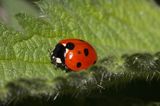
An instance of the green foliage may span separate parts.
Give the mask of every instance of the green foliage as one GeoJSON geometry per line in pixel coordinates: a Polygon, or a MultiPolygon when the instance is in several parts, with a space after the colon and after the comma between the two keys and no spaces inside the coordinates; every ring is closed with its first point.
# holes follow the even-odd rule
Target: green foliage
{"type": "MultiPolygon", "coordinates": [[[[57,96],[65,94],[78,95],[85,96],[86,92],[95,96],[99,94],[99,92],[104,91],[102,96],[112,96],[116,90],[119,95],[121,91],[124,93],[128,93],[124,87],[130,87],[130,84],[134,86],[134,82],[139,84],[139,81],[143,81],[146,85],[155,81],[159,81],[159,65],[160,61],[158,53],[154,56],[150,53],[155,53],[160,50],[159,41],[160,36],[159,33],[160,22],[159,17],[159,7],[149,0],[124,0],[118,1],[106,0],[44,0],[37,3],[42,13],[37,17],[33,17],[24,13],[18,13],[15,17],[23,29],[20,33],[1,24],[0,29],[0,100],[5,101],[12,100],[13,98],[20,99],[27,96],[53,96],[57,98],[57,96]],[[53,49],[58,40],[67,38],[78,38],[83,39],[91,43],[96,48],[99,59],[96,65],[83,72],[75,73],[71,72],[67,73],[63,70],[55,68],[50,62],[50,49],[53,49]],[[137,61],[134,60],[138,57],[137,61]],[[143,54],[142,52],[148,52],[143,54]],[[94,93],[98,90],[98,93],[94,93]]],[[[137,91],[131,88],[130,92],[137,91]]],[[[158,84],[156,87],[160,88],[158,84]]]]}
{"type": "Polygon", "coordinates": [[[35,9],[36,8],[30,5],[29,4],[26,0],[1,0],[0,3],[0,21],[4,24],[5,24],[9,27],[11,27],[15,29],[16,30],[20,30],[18,31],[22,30],[21,26],[18,23],[15,17],[16,14],[19,13],[23,13],[21,12],[25,13],[24,12],[33,16],[37,16],[38,15],[38,11],[35,9]]]}

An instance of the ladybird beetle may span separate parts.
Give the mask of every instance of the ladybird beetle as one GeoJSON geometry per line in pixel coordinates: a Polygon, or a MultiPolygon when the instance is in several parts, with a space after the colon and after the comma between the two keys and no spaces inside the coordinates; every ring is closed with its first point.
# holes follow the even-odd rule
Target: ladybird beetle
{"type": "Polygon", "coordinates": [[[75,71],[79,71],[85,69],[86,69],[92,65],[96,63],[97,59],[97,55],[95,50],[88,42],[78,39],[66,39],[62,40],[56,45],[54,49],[51,53],[51,63],[55,64],[58,67],[69,70],[75,71]]]}

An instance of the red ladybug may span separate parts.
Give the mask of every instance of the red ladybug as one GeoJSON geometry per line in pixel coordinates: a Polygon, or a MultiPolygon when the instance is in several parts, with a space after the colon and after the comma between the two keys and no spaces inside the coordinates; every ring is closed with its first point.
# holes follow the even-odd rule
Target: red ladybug
{"type": "Polygon", "coordinates": [[[66,70],[79,71],[85,69],[86,69],[92,65],[96,63],[97,59],[97,55],[95,50],[88,42],[78,39],[66,39],[62,40],[56,45],[54,50],[51,53],[51,63],[55,64],[58,67],[68,69],[66,70]]]}

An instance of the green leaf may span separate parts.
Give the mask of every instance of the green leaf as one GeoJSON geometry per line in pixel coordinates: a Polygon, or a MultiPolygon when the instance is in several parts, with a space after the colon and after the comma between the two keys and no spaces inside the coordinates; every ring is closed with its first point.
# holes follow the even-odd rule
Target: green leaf
{"type": "MultiPolygon", "coordinates": [[[[59,95],[59,93],[66,94],[72,94],[73,92],[84,93],[89,90],[94,91],[98,89],[112,89],[111,92],[113,92],[124,86],[140,79],[148,84],[150,80],[155,79],[159,81],[159,69],[147,71],[142,69],[146,69],[149,65],[142,66],[142,68],[138,66],[134,66],[137,71],[135,72],[131,68],[126,68],[125,59],[120,57],[125,54],[130,55],[130,54],[146,52],[152,54],[157,52],[160,50],[159,41],[160,37],[159,32],[160,23],[159,16],[160,11],[158,5],[154,4],[154,2],[150,0],[118,0],[120,1],[108,0],[44,0],[37,3],[41,10],[41,15],[37,18],[21,13],[20,13],[15,16],[24,31],[18,32],[3,25],[0,26],[0,97],[2,101],[8,100],[12,98],[16,98],[21,99],[21,97],[29,96],[54,95],[59,95]],[[54,48],[55,44],[61,39],[65,39],[66,38],[79,38],[87,41],[94,46],[98,54],[99,59],[96,65],[90,68],[86,72],[72,73],[67,73],[63,70],[55,68],[50,61],[50,54],[49,50],[54,48]],[[105,78],[103,81],[103,74],[105,74],[105,78]],[[141,68],[143,71],[139,71],[141,68]]],[[[143,62],[150,65],[150,62],[143,62]]]]}

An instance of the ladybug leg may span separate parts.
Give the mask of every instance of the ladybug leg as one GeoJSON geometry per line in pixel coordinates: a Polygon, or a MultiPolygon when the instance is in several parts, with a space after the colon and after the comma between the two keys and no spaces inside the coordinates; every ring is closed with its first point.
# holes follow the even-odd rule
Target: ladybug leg
{"type": "Polygon", "coordinates": [[[67,73],[72,71],[70,70],[72,69],[66,68],[65,68],[67,73]]]}

